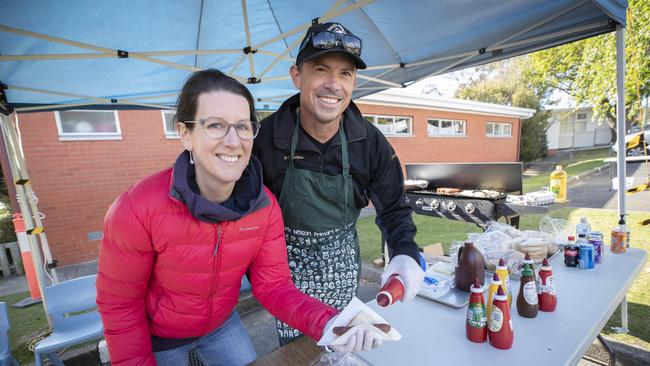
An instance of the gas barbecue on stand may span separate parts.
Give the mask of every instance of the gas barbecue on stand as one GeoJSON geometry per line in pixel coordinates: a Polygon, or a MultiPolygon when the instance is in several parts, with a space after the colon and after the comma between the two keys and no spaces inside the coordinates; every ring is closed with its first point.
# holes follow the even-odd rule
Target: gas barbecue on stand
{"type": "Polygon", "coordinates": [[[527,214],[547,213],[553,209],[566,206],[566,203],[543,206],[533,206],[514,204],[506,202],[506,197],[511,194],[516,195],[522,195],[522,163],[446,163],[406,164],[406,171],[407,179],[413,181],[426,181],[426,187],[424,184],[417,187],[407,186],[405,198],[407,204],[418,214],[474,223],[484,230],[491,222],[503,217],[511,226],[518,227],[520,215],[527,214]]]}

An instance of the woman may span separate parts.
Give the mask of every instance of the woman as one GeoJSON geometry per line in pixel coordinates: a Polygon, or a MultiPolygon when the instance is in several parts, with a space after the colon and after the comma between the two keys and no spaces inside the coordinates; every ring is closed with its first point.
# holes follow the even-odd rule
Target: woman
{"type": "MultiPolygon", "coordinates": [[[[177,126],[184,149],[173,166],[139,181],[112,204],[105,219],[104,237],[101,245],[97,286],[97,300],[113,365],[184,365],[188,363],[188,351],[194,349],[205,365],[243,365],[255,360],[256,352],[235,310],[242,276],[248,274],[256,299],[275,316],[315,339],[320,339],[327,322],[337,314],[337,310],[301,293],[292,283],[288,267],[281,211],[275,198],[263,184],[260,163],[250,155],[258,129],[252,96],[242,84],[216,70],[205,70],[193,74],[184,85],[177,102],[177,126]]],[[[342,351],[372,347],[374,339],[358,334],[361,339],[342,351]]]]}

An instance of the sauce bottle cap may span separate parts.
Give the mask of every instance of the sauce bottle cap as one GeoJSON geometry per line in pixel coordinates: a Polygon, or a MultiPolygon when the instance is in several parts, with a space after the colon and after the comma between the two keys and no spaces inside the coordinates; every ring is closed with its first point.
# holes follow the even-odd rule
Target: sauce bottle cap
{"type": "Polygon", "coordinates": [[[505,296],[505,290],[504,292],[503,287],[504,286],[500,285],[497,291],[497,295],[501,296],[505,296]]]}
{"type": "Polygon", "coordinates": [[[546,258],[544,258],[542,264],[544,266],[549,266],[548,259],[546,258]]]}
{"type": "Polygon", "coordinates": [[[500,280],[498,274],[495,272],[493,276],[492,280],[500,283],[500,280]]]}
{"type": "Polygon", "coordinates": [[[502,267],[505,267],[506,265],[504,258],[500,258],[499,263],[498,265],[502,267]]]}
{"type": "Polygon", "coordinates": [[[474,279],[473,287],[477,289],[479,289],[483,286],[481,286],[479,278],[478,277],[474,279]]]}
{"type": "Polygon", "coordinates": [[[526,251],[524,260],[528,261],[532,259],[531,258],[528,252],[527,253],[526,251]]]}

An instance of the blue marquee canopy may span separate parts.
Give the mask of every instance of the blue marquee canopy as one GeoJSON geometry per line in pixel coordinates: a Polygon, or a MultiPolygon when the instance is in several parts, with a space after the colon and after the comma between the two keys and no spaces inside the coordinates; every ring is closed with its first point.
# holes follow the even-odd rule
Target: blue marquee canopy
{"type": "Polygon", "coordinates": [[[0,83],[5,84],[8,103],[22,111],[105,105],[115,108],[139,106],[149,107],[172,106],[182,83],[192,71],[207,68],[217,68],[247,83],[257,100],[258,108],[273,107],[296,91],[288,76],[288,69],[295,58],[301,37],[314,19],[339,21],[364,40],[363,57],[369,68],[360,72],[355,98],[387,88],[402,86],[425,77],[494,61],[613,31],[617,23],[624,25],[627,0],[445,0],[431,1],[409,0],[309,0],[305,1],[271,0],[216,1],[208,0],[116,0],[112,1],[80,0],[43,1],[35,0],[2,0],[0,15],[0,83]]]}

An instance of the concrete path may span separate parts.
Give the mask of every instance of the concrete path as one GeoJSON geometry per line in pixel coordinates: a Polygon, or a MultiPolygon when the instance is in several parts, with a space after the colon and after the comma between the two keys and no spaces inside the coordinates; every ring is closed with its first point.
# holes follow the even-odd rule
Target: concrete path
{"type": "MultiPolygon", "coordinates": [[[[569,185],[568,197],[570,201],[570,207],[578,207],[608,209],[616,210],[618,207],[617,191],[611,190],[611,180],[617,173],[612,174],[608,164],[605,169],[574,182],[569,185]]],[[[650,191],[646,191],[637,193],[630,195],[626,195],[626,211],[650,212],[650,191]]],[[[648,181],[650,172],[650,163],[644,162],[633,163],[629,161],[626,165],[626,177],[634,177],[634,186],[648,181]]],[[[615,164],[612,168],[616,169],[615,164]]]]}

